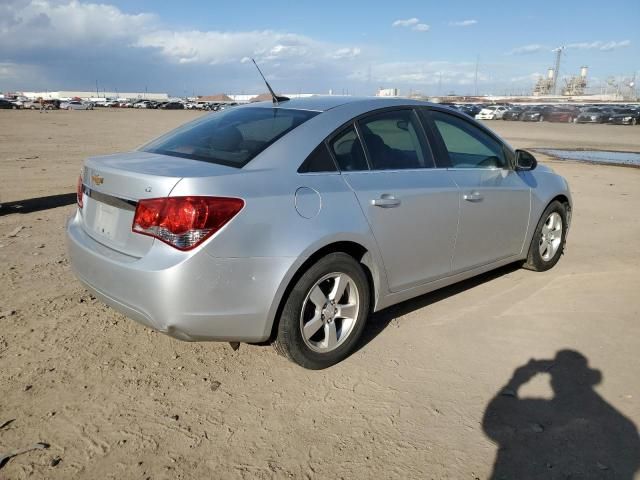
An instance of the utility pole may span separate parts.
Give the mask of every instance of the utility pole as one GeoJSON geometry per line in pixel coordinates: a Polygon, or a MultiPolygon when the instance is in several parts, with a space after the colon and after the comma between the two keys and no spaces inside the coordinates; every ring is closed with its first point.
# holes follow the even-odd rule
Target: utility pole
{"type": "Polygon", "coordinates": [[[96,78],[96,97],[99,97],[98,80],[96,78]]]}
{"type": "Polygon", "coordinates": [[[478,72],[479,60],[479,56],[478,54],[475,67],[475,71],[474,90],[474,94],[477,98],[478,94],[478,72]]]}

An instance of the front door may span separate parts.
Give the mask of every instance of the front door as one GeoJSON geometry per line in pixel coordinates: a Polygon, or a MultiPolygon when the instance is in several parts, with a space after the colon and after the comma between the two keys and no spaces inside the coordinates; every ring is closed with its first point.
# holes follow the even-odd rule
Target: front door
{"type": "Polygon", "coordinates": [[[494,137],[477,126],[455,115],[437,111],[430,111],[434,133],[439,136],[442,154],[448,155],[450,175],[460,189],[460,223],[452,267],[454,273],[520,254],[523,248],[530,214],[530,188],[510,164],[506,147],[494,137]]]}

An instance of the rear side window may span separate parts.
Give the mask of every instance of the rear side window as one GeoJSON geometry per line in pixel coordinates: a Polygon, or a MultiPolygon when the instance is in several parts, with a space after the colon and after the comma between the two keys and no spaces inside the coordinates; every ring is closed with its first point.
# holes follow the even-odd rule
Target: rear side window
{"type": "Polygon", "coordinates": [[[298,173],[331,172],[336,171],[336,166],[326,145],[323,141],[307,158],[303,163],[298,170],[298,173]]]}
{"type": "Polygon", "coordinates": [[[278,108],[255,108],[248,107],[228,110],[210,114],[175,130],[143,147],[143,151],[226,165],[241,168],[270,145],[306,121],[318,114],[317,112],[278,108]]]}
{"type": "Polygon", "coordinates": [[[452,168],[506,168],[507,163],[502,145],[480,129],[469,123],[455,116],[437,111],[432,111],[431,116],[448,152],[452,168]]]}
{"type": "Polygon", "coordinates": [[[427,146],[425,138],[412,110],[399,110],[376,114],[365,118],[358,123],[368,152],[371,164],[371,169],[376,170],[432,168],[434,164],[430,151],[427,146]]]}
{"type": "Polygon", "coordinates": [[[330,147],[337,161],[339,166],[342,171],[349,171],[368,170],[368,166],[361,143],[352,125],[335,137],[330,143],[330,147]]]}

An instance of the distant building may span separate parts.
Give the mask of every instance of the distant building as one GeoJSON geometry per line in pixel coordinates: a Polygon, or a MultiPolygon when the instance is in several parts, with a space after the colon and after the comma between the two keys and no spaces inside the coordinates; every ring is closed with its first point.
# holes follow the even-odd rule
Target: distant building
{"type": "Polygon", "coordinates": [[[89,100],[97,98],[130,99],[143,99],[163,101],[169,100],[168,94],[164,93],[137,92],[131,93],[132,92],[85,91],[47,91],[43,92],[23,92],[23,96],[33,99],[41,98],[55,100],[67,100],[73,98],[80,98],[84,100],[89,100]]]}
{"type": "Polygon", "coordinates": [[[399,96],[399,89],[395,88],[379,88],[376,94],[376,96],[381,97],[395,97],[399,96]]]}

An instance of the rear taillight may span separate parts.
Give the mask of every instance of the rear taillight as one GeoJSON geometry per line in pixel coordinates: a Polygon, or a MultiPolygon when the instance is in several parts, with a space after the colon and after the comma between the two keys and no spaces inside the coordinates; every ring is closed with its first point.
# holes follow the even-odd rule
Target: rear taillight
{"type": "Polygon", "coordinates": [[[244,207],[244,201],[237,198],[189,196],[187,197],[174,197],[140,200],[137,205],[132,228],[133,232],[152,236],[180,250],[189,250],[197,246],[216,232],[232,219],[244,207]]]}
{"type": "Polygon", "coordinates": [[[80,174],[78,178],[77,185],[77,203],[79,208],[82,209],[83,207],[83,181],[82,174],[80,174]]]}

